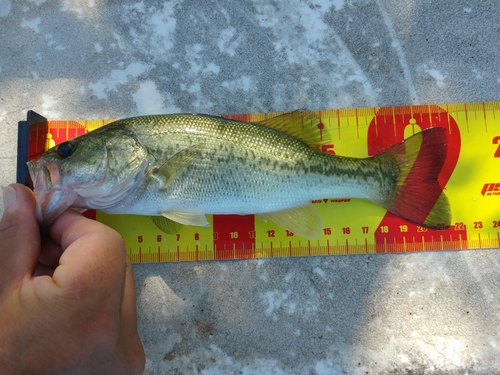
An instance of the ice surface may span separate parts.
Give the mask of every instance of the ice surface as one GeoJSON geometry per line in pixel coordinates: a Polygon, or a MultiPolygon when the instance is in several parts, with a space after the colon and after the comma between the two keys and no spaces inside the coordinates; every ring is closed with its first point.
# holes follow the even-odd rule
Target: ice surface
{"type": "Polygon", "coordinates": [[[5,17],[9,15],[12,5],[10,0],[0,0],[0,17],[5,17]]]}
{"type": "MultiPolygon", "coordinates": [[[[17,123],[30,108],[52,119],[116,118],[149,113],[202,112],[215,114],[287,111],[291,110],[499,100],[500,76],[498,69],[500,42],[496,26],[500,13],[496,1],[467,2],[461,1],[317,0],[274,2],[265,0],[219,1],[136,1],[108,2],[100,0],[23,1],[0,0],[0,189],[15,179],[17,123]]],[[[147,353],[147,374],[411,374],[496,374],[500,366],[499,348],[500,266],[497,250],[454,253],[331,257],[144,265],[135,266],[140,331],[147,353]]]]}

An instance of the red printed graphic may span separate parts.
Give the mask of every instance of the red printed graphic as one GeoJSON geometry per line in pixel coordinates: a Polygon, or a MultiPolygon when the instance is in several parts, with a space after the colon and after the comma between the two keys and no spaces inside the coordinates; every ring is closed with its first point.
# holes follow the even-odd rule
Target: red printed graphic
{"type": "Polygon", "coordinates": [[[213,215],[214,248],[215,254],[214,258],[217,260],[240,258],[251,258],[255,257],[255,226],[254,215],[213,215]]]}
{"type": "Polygon", "coordinates": [[[496,158],[500,158],[500,136],[496,136],[495,138],[494,136],[492,143],[494,144],[498,144],[498,146],[494,154],[495,159],[496,158]]]}
{"type": "Polygon", "coordinates": [[[500,195],[500,183],[485,183],[483,187],[481,193],[483,196],[487,196],[500,195]]]}

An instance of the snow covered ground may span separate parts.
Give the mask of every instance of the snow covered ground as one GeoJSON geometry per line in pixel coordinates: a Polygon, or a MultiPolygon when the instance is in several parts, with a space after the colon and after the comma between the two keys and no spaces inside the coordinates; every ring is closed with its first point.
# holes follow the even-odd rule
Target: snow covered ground
{"type": "MultiPolygon", "coordinates": [[[[447,0],[317,0],[297,1],[244,0],[229,2],[221,0],[202,1],[0,0],[0,188],[15,181],[17,124],[30,108],[52,119],[118,118],[141,114],[179,112],[248,113],[331,108],[500,100],[500,40],[498,36],[500,12],[497,1],[447,0]]],[[[135,266],[140,331],[147,353],[147,374],[500,374],[500,272],[499,249],[479,251],[399,255],[377,255],[143,265],[135,266]]]]}

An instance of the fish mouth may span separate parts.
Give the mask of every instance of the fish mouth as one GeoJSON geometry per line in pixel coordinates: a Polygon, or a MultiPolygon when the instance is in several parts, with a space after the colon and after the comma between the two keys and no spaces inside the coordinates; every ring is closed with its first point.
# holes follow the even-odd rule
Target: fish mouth
{"type": "Polygon", "coordinates": [[[71,187],[62,188],[61,183],[61,179],[58,166],[52,163],[48,163],[40,159],[27,162],[28,169],[33,183],[34,192],[36,199],[36,219],[43,228],[49,228],[58,217],[76,201],[78,195],[71,187]]]}

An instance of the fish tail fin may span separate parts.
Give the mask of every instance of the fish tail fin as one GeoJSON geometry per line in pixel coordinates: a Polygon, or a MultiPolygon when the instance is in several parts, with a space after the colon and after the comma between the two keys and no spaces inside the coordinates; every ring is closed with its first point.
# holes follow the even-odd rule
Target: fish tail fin
{"type": "Polygon", "coordinates": [[[378,203],[389,211],[419,225],[435,229],[444,229],[451,224],[451,212],[449,203],[438,180],[439,175],[446,159],[447,151],[447,145],[446,128],[434,127],[418,133],[400,143],[395,145],[375,156],[381,163],[392,166],[394,178],[393,190],[383,199],[378,203]]]}

